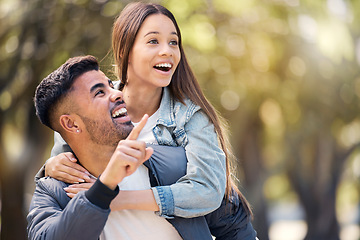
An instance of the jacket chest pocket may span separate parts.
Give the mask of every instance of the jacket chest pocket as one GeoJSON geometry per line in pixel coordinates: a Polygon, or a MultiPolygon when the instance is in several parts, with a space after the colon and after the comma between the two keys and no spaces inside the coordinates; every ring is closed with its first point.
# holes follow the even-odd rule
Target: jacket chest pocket
{"type": "Polygon", "coordinates": [[[162,127],[156,126],[153,130],[153,132],[158,144],[160,145],[175,146],[179,146],[177,143],[177,142],[174,135],[173,134],[172,128],[168,129],[164,127],[162,127]]]}

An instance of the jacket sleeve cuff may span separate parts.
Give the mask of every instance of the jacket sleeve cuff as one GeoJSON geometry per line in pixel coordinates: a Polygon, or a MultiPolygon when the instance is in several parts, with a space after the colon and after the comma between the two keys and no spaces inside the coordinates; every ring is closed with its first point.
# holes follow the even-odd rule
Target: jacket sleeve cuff
{"type": "Polygon", "coordinates": [[[116,197],[119,192],[119,187],[117,186],[115,190],[111,190],[98,179],[96,181],[90,189],[85,192],[85,195],[90,202],[99,207],[103,209],[108,209],[110,206],[111,201],[116,197]]]}
{"type": "Polygon", "coordinates": [[[156,202],[158,205],[160,210],[157,214],[160,216],[167,218],[173,218],[174,214],[174,201],[172,192],[170,186],[158,186],[153,188],[152,189],[156,202]]]}

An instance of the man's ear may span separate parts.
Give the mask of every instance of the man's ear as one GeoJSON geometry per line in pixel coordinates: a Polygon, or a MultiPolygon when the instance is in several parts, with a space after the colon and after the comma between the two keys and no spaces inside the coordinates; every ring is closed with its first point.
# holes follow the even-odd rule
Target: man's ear
{"type": "Polygon", "coordinates": [[[79,133],[80,131],[80,129],[77,123],[77,119],[74,116],[70,115],[61,115],[60,118],[60,124],[63,129],[68,132],[73,133],[79,133]]]}

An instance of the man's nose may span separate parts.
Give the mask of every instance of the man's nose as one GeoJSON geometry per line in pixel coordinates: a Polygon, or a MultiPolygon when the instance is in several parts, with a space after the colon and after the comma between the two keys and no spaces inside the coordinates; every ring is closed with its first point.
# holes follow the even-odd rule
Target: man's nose
{"type": "Polygon", "coordinates": [[[124,99],[123,98],[123,96],[122,92],[116,89],[112,89],[111,92],[110,100],[114,102],[120,100],[124,99]]]}

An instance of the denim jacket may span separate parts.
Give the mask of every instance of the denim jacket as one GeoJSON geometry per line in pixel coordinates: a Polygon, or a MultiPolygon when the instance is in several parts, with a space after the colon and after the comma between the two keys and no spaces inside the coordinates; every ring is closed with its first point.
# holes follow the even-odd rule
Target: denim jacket
{"type": "Polygon", "coordinates": [[[166,217],[178,216],[187,218],[201,216],[213,211],[219,207],[222,201],[225,192],[226,180],[226,163],[225,154],[219,146],[216,132],[213,125],[205,113],[189,99],[185,99],[185,105],[173,99],[168,88],[164,88],[159,113],[157,124],[153,130],[153,133],[159,145],[180,146],[185,147],[186,155],[188,161],[186,175],[180,178],[176,183],[169,186],[159,186],[152,188],[157,203],[160,209],[159,215],[166,217]]]}

